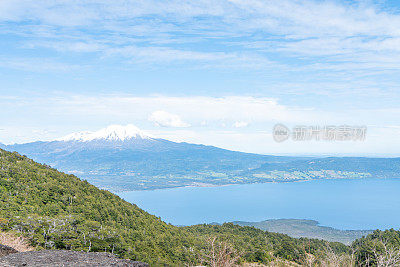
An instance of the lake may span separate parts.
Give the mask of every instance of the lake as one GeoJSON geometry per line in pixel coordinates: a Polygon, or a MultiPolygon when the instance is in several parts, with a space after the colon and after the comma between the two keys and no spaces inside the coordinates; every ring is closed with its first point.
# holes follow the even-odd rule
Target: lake
{"type": "Polygon", "coordinates": [[[311,219],[319,221],[321,225],[342,229],[375,229],[400,228],[400,179],[364,179],[362,180],[319,180],[303,182],[251,184],[245,185],[232,185],[216,187],[191,187],[142,191],[116,192],[119,196],[128,201],[136,204],[141,208],[152,214],[160,217],[166,222],[176,225],[187,225],[216,222],[220,223],[234,221],[257,221],[282,218],[311,219]]]}

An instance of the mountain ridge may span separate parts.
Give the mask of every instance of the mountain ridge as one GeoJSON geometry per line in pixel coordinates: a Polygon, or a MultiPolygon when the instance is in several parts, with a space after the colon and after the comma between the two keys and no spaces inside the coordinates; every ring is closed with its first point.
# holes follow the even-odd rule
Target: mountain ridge
{"type": "Polygon", "coordinates": [[[126,127],[116,127],[125,136],[111,134],[115,127],[109,127],[96,132],[90,133],[83,140],[79,134],[77,140],[69,138],[63,138],[67,141],[43,141],[5,146],[7,150],[15,151],[28,156],[39,162],[47,164],[65,172],[77,174],[103,188],[119,190],[153,189],[170,187],[194,185],[201,183],[205,184],[218,185],[229,183],[235,175],[242,171],[258,167],[264,162],[285,160],[285,157],[261,155],[256,154],[232,151],[212,146],[193,144],[183,142],[179,143],[163,139],[141,135],[137,135],[138,129],[133,127],[131,131],[125,131],[126,127]],[[114,137],[118,136],[121,138],[107,138],[110,134],[114,137]],[[132,138],[122,138],[128,136],[132,138]]]}
{"type": "Polygon", "coordinates": [[[15,151],[28,156],[39,162],[44,163],[68,173],[77,174],[99,187],[115,191],[143,190],[190,186],[213,186],[233,184],[303,181],[319,179],[388,178],[400,178],[400,158],[327,157],[296,157],[264,155],[234,151],[206,145],[192,144],[185,142],[175,142],[150,136],[133,125],[121,126],[114,125],[94,132],[88,132],[68,135],[61,140],[47,141],[42,141],[4,146],[4,149],[15,151]]]}

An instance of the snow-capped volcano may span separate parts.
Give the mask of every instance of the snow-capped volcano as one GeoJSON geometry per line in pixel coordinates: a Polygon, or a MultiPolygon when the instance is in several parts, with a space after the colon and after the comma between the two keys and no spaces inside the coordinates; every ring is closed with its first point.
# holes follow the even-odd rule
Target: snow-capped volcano
{"type": "Polygon", "coordinates": [[[82,179],[86,179],[103,188],[113,188],[119,190],[153,189],[202,184],[212,184],[219,185],[230,182],[231,176],[235,179],[245,170],[246,172],[260,167],[267,162],[282,161],[282,157],[275,157],[231,151],[215,147],[186,143],[179,143],[160,138],[151,137],[133,125],[122,126],[118,125],[113,125],[94,132],[82,132],[71,134],[57,140],[49,141],[41,141],[3,146],[6,150],[14,151],[65,172],[79,175],[82,179]],[[220,179],[221,176],[213,176],[213,173],[226,173],[227,180],[220,179]]]}
{"type": "Polygon", "coordinates": [[[131,124],[125,126],[119,125],[112,125],[95,132],[88,132],[88,131],[73,133],[63,137],[56,141],[76,141],[85,142],[98,140],[117,141],[124,141],[132,139],[153,139],[147,134],[146,134],[137,127],[131,124]]]}

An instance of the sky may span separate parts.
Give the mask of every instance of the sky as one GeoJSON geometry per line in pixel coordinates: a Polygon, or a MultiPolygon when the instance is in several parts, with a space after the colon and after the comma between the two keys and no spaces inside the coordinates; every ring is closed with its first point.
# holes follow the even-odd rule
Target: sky
{"type": "Polygon", "coordinates": [[[73,132],[89,130],[94,131],[112,124],[133,124],[152,135],[172,140],[212,145],[235,150],[267,154],[303,154],[400,156],[400,1],[365,1],[223,0],[170,1],[92,0],[0,0],[0,142],[6,144],[55,139],[73,132]],[[336,125],[367,126],[366,141],[325,142],[321,141],[275,143],[272,137],[272,127],[278,123],[293,127],[299,125],[315,126],[336,125]]]}

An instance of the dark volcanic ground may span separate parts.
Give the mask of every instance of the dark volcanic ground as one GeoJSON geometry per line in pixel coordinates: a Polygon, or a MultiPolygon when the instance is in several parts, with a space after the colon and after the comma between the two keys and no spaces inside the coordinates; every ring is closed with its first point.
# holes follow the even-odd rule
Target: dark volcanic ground
{"type": "Polygon", "coordinates": [[[60,250],[45,250],[41,251],[35,251],[14,253],[0,258],[0,266],[3,267],[28,266],[45,266],[49,267],[58,266],[72,266],[76,267],[91,266],[102,266],[106,267],[111,266],[148,267],[150,266],[148,264],[129,260],[116,258],[114,254],[101,252],[88,252],[90,253],[83,252],[60,250]]]}

